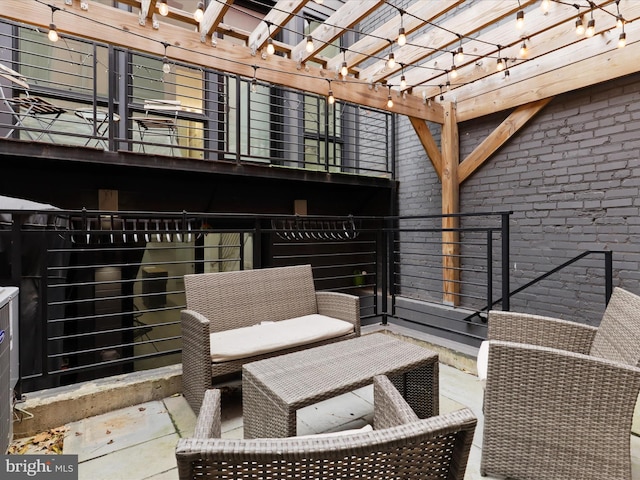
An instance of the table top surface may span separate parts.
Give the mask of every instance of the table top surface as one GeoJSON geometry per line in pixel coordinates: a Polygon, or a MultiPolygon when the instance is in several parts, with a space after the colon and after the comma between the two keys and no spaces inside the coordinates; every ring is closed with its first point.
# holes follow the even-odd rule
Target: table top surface
{"type": "Polygon", "coordinates": [[[351,386],[355,388],[369,384],[375,375],[386,374],[410,370],[421,365],[437,362],[438,354],[420,346],[380,333],[375,333],[253,362],[243,365],[243,375],[249,375],[289,405],[323,392],[334,391],[342,391],[351,386]]]}

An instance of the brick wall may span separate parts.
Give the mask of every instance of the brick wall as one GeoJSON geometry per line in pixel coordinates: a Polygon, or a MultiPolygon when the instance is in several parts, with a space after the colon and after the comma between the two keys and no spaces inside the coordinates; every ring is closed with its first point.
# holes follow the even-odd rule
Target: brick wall
{"type": "MultiPolygon", "coordinates": [[[[511,247],[512,289],[564,262],[585,250],[612,250],[614,262],[614,284],[640,294],[640,75],[633,75],[616,81],[556,97],[484,165],[461,185],[460,203],[462,213],[512,210],[511,247]]],[[[558,316],[597,325],[604,309],[603,261],[601,255],[583,260],[577,265],[514,297],[511,309],[558,316]]],[[[432,166],[409,123],[403,117],[398,124],[399,168],[399,210],[401,214],[440,214],[441,189],[432,166]]],[[[461,160],[467,155],[505,118],[506,112],[464,123],[459,126],[461,160]]],[[[431,129],[436,137],[439,133],[437,127],[431,129]]]]}

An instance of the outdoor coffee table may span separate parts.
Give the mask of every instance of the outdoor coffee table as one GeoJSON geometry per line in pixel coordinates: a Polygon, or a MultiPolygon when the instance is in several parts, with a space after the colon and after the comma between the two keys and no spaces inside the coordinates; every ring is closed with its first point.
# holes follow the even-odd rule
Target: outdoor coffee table
{"type": "Polygon", "coordinates": [[[381,333],[376,333],[249,363],[244,365],[242,382],[244,438],[267,438],[296,436],[296,410],[373,383],[373,376],[384,374],[388,376],[420,418],[437,415],[439,411],[438,356],[435,352],[381,333]]]}

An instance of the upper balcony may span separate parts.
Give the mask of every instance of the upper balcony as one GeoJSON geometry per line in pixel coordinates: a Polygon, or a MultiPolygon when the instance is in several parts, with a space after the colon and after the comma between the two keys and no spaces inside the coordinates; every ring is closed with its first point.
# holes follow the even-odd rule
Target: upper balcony
{"type": "MultiPolygon", "coordinates": [[[[0,127],[0,138],[37,142],[28,148],[70,158],[147,165],[152,162],[187,170],[246,166],[273,167],[262,174],[273,175],[273,170],[330,172],[389,179],[393,177],[393,114],[345,102],[328,103],[325,97],[257,81],[252,79],[93,41],[65,36],[63,41],[52,43],[45,34],[37,29],[3,20],[0,24],[0,127]],[[75,148],[66,150],[50,149],[45,144],[75,148]]],[[[6,142],[2,149],[6,152],[25,152],[26,145],[6,142]]]]}

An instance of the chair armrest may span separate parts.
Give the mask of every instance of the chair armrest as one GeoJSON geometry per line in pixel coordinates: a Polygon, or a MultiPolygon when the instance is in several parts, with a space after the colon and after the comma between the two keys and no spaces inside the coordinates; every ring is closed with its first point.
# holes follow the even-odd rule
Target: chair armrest
{"type": "Polygon", "coordinates": [[[202,352],[206,350],[208,357],[210,354],[209,350],[210,340],[210,321],[201,314],[193,310],[181,310],[181,324],[183,344],[183,350],[202,352]]]}
{"type": "Polygon", "coordinates": [[[331,292],[323,291],[321,292],[316,292],[316,298],[318,313],[324,315],[349,322],[353,324],[356,335],[360,336],[360,300],[358,296],[337,292],[331,292]]]}
{"type": "MultiPolygon", "coordinates": [[[[640,369],[635,367],[591,356],[544,347],[491,340],[489,352],[489,367],[484,402],[483,459],[480,471],[490,474],[494,472],[510,477],[527,476],[522,472],[543,471],[547,462],[551,468],[558,468],[558,459],[564,459],[561,478],[628,478],[625,465],[630,466],[630,438],[632,417],[640,389],[640,369]],[[596,471],[607,475],[587,475],[583,472],[593,467],[593,463],[579,460],[593,457],[598,464],[596,471]]],[[[539,478],[552,478],[548,475],[541,473],[539,478]]]]}
{"type": "Polygon", "coordinates": [[[196,310],[181,310],[182,348],[182,387],[183,395],[197,415],[204,398],[205,393],[211,386],[212,371],[211,367],[210,336],[210,321],[196,310]]]}
{"type": "Polygon", "coordinates": [[[221,393],[219,389],[210,389],[206,391],[197,419],[194,431],[193,437],[202,439],[209,438],[221,438],[221,393]]]}
{"type": "Polygon", "coordinates": [[[374,412],[373,423],[375,431],[419,420],[419,418],[388,378],[387,376],[376,376],[374,379],[374,412]]]}
{"type": "Polygon", "coordinates": [[[488,330],[487,339],[492,340],[497,340],[555,348],[576,353],[589,354],[594,336],[597,331],[596,327],[550,317],[514,312],[491,310],[488,317],[488,330]]]}

